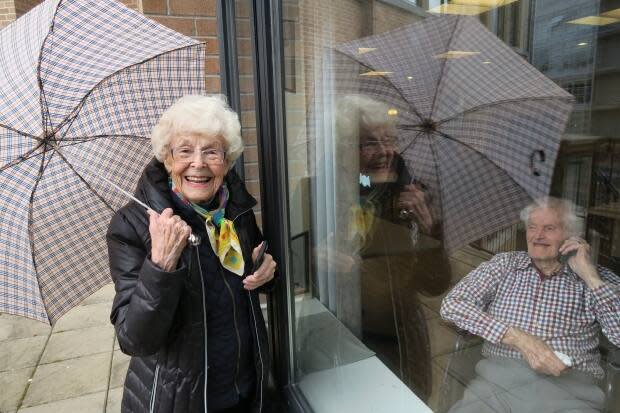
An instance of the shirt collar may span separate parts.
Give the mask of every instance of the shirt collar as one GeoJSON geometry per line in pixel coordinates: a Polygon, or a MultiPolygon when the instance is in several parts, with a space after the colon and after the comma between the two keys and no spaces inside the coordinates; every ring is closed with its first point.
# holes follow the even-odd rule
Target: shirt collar
{"type": "MultiPolygon", "coordinates": [[[[526,270],[531,267],[535,271],[539,274],[539,271],[526,251],[518,255],[516,259],[516,268],[519,270],[526,270]]],[[[553,276],[566,275],[570,276],[573,278],[577,277],[577,276],[568,264],[564,264],[553,276]]]]}

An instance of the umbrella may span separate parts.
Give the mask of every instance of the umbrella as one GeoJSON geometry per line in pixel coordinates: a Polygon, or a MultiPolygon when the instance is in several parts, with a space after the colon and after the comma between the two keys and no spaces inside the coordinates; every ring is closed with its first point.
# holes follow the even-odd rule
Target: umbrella
{"type": "Polygon", "coordinates": [[[110,280],[109,275],[105,234],[111,215],[127,201],[122,193],[111,189],[106,180],[132,193],[142,168],[152,156],[148,135],[155,121],[168,106],[183,95],[204,93],[204,45],[158,24],[112,0],[47,0],[0,32],[0,312],[21,315],[53,324],[63,314],[110,280]]]}
{"type": "Polygon", "coordinates": [[[571,110],[572,96],[543,75],[471,16],[434,16],[389,32],[360,39],[337,46],[331,55],[331,79],[334,95],[361,94],[386,102],[391,108],[389,114],[395,116],[399,132],[398,146],[413,178],[428,187],[437,213],[441,217],[446,250],[451,251],[518,221],[519,210],[532,199],[548,194],[562,134],[571,110]]]}

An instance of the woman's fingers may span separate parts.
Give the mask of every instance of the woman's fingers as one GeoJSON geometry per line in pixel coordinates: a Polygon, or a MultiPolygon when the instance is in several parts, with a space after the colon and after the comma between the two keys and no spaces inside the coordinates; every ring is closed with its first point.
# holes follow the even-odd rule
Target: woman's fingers
{"type": "Polygon", "coordinates": [[[274,278],[274,274],[276,267],[276,263],[273,258],[270,254],[265,254],[264,257],[263,262],[259,268],[252,274],[251,274],[243,279],[244,288],[248,290],[252,290],[259,287],[274,278]]]}

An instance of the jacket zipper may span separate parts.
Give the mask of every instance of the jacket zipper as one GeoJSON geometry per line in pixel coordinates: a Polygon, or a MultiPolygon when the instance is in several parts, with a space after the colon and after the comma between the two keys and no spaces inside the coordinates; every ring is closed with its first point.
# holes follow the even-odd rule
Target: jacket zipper
{"type": "Polygon", "coordinates": [[[154,412],[155,403],[157,387],[158,383],[158,378],[159,374],[160,366],[158,363],[156,366],[153,382],[151,393],[150,401],[149,412],[152,413],[154,412]]]}
{"type": "Polygon", "coordinates": [[[260,340],[258,332],[256,317],[254,311],[254,306],[250,290],[248,293],[248,298],[250,302],[250,308],[252,316],[258,350],[259,358],[261,369],[259,381],[259,413],[262,411],[263,393],[263,386],[264,368],[262,356],[262,352],[260,344],[260,340]]]}
{"type": "Polygon", "coordinates": [[[240,393],[237,381],[240,367],[241,347],[241,341],[238,327],[237,316],[237,309],[233,293],[220,264],[219,268],[221,276],[229,292],[233,306],[233,314],[234,324],[237,342],[237,356],[235,376],[234,385],[238,395],[240,393]]]}
{"type": "Polygon", "coordinates": [[[205,292],[206,288],[204,284],[204,280],[201,266],[200,257],[197,244],[195,247],[196,257],[198,264],[199,272],[201,281],[202,297],[203,316],[204,334],[204,388],[203,392],[204,410],[205,413],[208,413],[207,392],[207,388],[208,380],[207,382],[208,372],[207,347],[208,341],[207,332],[206,307],[206,303],[205,292]]]}
{"type": "MultiPolygon", "coordinates": [[[[250,304],[250,309],[254,326],[254,330],[258,349],[260,365],[259,390],[259,413],[263,412],[262,411],[263,395],[263,388],[264,366],[262,356],[262,350],[260,344],[260,340],[258,332],[256,317],[254,311],[254,306],[250,291],[247,291],[250,304]]],[[[235,216],[232,221],[234,223],[236,219],[248,212],[252,210],[252,207],[243,211],[235,216]]],[[[235,322],[236,324],[236,317],[235,322]]]]}

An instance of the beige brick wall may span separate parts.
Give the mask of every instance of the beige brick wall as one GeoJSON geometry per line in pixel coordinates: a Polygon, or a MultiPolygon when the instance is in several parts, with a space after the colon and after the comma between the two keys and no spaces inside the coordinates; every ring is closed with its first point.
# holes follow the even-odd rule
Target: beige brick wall
{"type": "Polygon", "coordinates": [[[14,0],[14,4],[16,17],[17,19],[26,13],[31,9],[37,5],[41,3],[41,0],[14,0]]]}
{"type": "Polygon", "coordinates": [[[15,8],[13,0],[0,0],[0,29],[4,28],[13,21],[15,20],[16,16],[15,12],[15,8]]]}
{"type": "MultiPolygon", "coordinates": [[[[8,2],[14,2],[15,18],[19,18],[20,17],[42,2],[42,0],[14,0],[8,2]]],[[[131,8],[141,11],[142,7],[141,4],[143,0],[121,0],[122,3],[131,8]]],[[[4,1],[0,1],[0,5],[1,3],[4,1]]]]}

